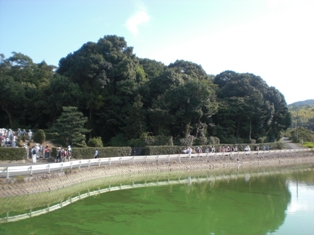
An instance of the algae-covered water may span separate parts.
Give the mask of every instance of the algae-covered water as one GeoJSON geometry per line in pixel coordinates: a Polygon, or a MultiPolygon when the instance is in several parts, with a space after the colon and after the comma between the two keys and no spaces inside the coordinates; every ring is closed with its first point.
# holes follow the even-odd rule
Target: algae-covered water
{"type": "MultiPolygon", "coordinates": [[[[177,184],[172,184],[129,189],[114,191],[101,194],[78,201],[53,212],[20,221],[0,224],[0,234],[41,234],[46,235],[59,234],[91,234],[95,235],[102,234],[114,235],[131,234],[163,234],[198,235],[229,234],[233,235],[272,234],[314,234],[314,172],[313,167],[295,170],[274,171],[241,172],[241,174],[232,172],[228,175],[226,172],[218,173],[214,177],[208,173],[199,176],[195,173],[190,176],[181,176],[177,184]],[[184,182],[183,178],[189,180],[184,182]]],[[[159,181],[170,181],[169,175],[168,179],[156,179],[159,181]]],[[[156,181],[155,175],[152,180],[156,181]]]]}

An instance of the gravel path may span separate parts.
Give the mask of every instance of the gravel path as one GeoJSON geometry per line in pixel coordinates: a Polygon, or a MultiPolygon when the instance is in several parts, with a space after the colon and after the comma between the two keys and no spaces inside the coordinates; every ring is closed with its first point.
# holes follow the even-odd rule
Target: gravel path
{"type": "Polygon", "coordinates": [[[301,149],[306,148],[302,146],[302,145],[290,142],[292,141],[287,137],[283,137],[283,142],[287,143],[286,144],[287,149],[301,149]]]}

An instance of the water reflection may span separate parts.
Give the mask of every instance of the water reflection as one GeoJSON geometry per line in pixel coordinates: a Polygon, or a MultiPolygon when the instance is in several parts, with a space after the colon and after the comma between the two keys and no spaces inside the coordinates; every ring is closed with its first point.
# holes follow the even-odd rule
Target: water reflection
{"type": "MultiPolygon", "coordinates": [[[[37,209],[44,209],[49,205],[65,203],[71,198],[86,194],[92,196],[88,198],[49,214],[17,222],[3,224],[0,229],[0,233],[7,231],[14,232],[15,227],[28,226],[39,231],[44,231],[44,227],[49,225],[45,220],[64,228],[71,223],[71,233],[64,232],[63,234],[82,234],[87,228],[80,222],[87,221],[89,229],[97,234],[216,234],[309,234],[307,233],[290,233],[297,228],[303,231],[295,221],[308,228],[306,222],[310,217],[308,211],[313,214],[314,208],[310,201],[313,196],[313,170],[309,167],[298,168],[248,169],[201,172],[151,174],[114,177],[87,182],[54,192],[45,193],[20,197],[5,198],[0,202],[2,217],[13,216],[26,209],[28,213],[33,212],[37,209]],[[53,218],[64,218],[64,223],[53,218]],[[110,228],[110,233],[100,228],[110,228]],[[133,189],[129,190],[113,191],[120,189],[133,189]],[[100,194],[102,190],[110,193],[100,194]]],[[[51,232],[45,234],[58,234],[51,232]]]]}

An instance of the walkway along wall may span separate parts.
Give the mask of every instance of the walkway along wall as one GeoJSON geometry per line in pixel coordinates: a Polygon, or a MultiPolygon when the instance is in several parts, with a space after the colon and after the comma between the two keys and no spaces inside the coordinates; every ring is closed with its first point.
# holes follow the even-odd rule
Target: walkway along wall
{"type": "Polygon", "coordinates": [[[267,166],[272,167],[288,165],[309,164],[314,163],[314,151],[306,151],[308,152],[288,153],[265,154],[259,153],[254,153],[239,155],[226,155],[218,156],[214,155],[206,157],[188,157],[175,160],[160,162],[146,162],[127,164],[104,165],[87,168],[77,168],[67,169],[54,173],[50,173],[38,174],[30,176],[20,176],[8,179],[4,178],[0,179],[0,197],[6,197],[52,191],[57,189],[66,187],[90,180],[111,176],[118,176],[131,175],[151,172],[190,172],[200,170],[206,170],[210,171],[214,169],[225,168],[254,167],[262,167],[267,166]]]}

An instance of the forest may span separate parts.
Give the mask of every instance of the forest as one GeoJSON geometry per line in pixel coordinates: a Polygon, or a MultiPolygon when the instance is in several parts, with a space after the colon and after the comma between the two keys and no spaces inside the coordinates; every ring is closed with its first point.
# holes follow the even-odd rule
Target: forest
{"type": "Polygon", "coordinates": [[[133,52],[133,48],[128,46],[124,38],[113,35],[107,35],[95,42],[88,42],[76,51],[60,59],[58,67],[48,65],[45,61],[35,64],[30,57],[21,53],[13,52],[11,57],[6,58],[0,53],[0,127],[9,128],[41,129],[48,130],[56,126],[56,122],[66,108],[72,107],[73,111],[81,113],[81,118],[85,120],[84,125],[86,140],[96,137],[101,139],[105,146],[133,146],[174,144],[176,145],[209,144],[219,139],[220,143],[260,143],[278,141],[282,134],[291,124],[291,117],[283,94],[274,87],[269,87],[262,78],[251,73],[239,73],[232,71],[224,71],[217,75],[207,74],[201,65],[188,61],[178,60],[168,65],[148,58],[138,58],[133,52]]]}

